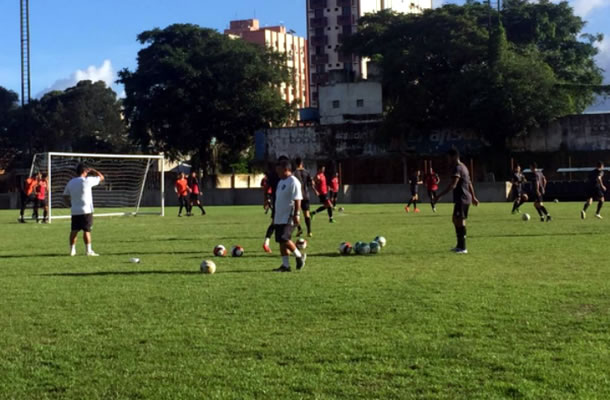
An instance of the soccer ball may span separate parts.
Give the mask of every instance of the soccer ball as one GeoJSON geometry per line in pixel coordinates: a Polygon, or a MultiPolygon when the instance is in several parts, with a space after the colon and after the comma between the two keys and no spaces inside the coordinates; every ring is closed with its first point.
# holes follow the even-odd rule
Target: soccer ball
{"type": "Polygon", "coordinates": [[[217,245],[214,249],[214,255],[218,257],[223,257],[225,256],[227,252],[226,248],[222,245],[217,245]]]}
{"type": "Polygon", "coordinates": [[[371,251],[370,246],[368,243],[359,242],[360,244],[361,245],[357,245],[355,249],[357,254],[362,255],[370,254],[371,251]]]}
{"type": "Polygon", "coordinates": [[[353,250],[353,249],[352,245],[348,242],[342,242],[339,246],[339,251],[341,255],[350,255],[353,250]]]}
{"type": "Polygon", "coordinates": [[[203,260],[200,266],[200,271],[205,274],[214,274],[216,271],[216,265],[213,261],[207,260],[203,260]]]}
{"type": "Polygon", "coordinates": [[[305,250],[307,247],[307,240],[303,238],[299,238],[296,243],[296,247],[300,250],[305,250]]]}
{"type": "Polygon", "coordinates": [[[342,213],[342,211],[343,213],[345,209],[343,208],[345,207],[339,207],[338,211],[342,213]]]}
{"type": "Polygon", "coordinates": [[[239,257],[243,256],[244,252],[244,249],[240,246],[233,246],[231,251],[231,255],[234,257],[239,257]]]}
{"type": "Polygon", "coordinates": [[[381,248],[385,247],[387,243],[386,238],[382,236],[378,236],[373,240],[378,243],[381,248]]]}
{"type": "Polygon", "coordinates": [[[131,257],[130,262],[136,264],[140,263],[140,259],[138,258],[132,258],[131,257]]]}
{"type": "Polygon", "coordinates": [[[554,199],[555,204],[556,203],[559,203],[559,199],[554,199]]]}
{"type": "Polygon", "coordinates": [[[525,221],[529,221],[531,218],[529,214],[526,213],[522,215],[522,220],[525,221]]]}
{"type": "Polygon", "coordinates": [[[370,252],[371,254],[375,254],[379,253],[381,246],[378,241],[374,241],[369,244],[370,252]]]}

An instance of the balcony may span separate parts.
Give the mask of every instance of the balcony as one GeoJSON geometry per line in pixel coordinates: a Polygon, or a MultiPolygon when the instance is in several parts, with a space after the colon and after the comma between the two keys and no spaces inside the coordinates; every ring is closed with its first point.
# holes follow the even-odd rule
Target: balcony
{"type": "Polygon", "coordinates": [[[310,28],[324,28],[328,26],[328,18],[326,17],[321,17],[317,18],[311,18],[310,21],[310,28]]]}
{"type": "Polygon", "coordinates": [[[329,61],[329,55],[327,54],[324,54],[320,55],[312,55],[311,59],[311,63],[312,65],[319,64],[327,64],[329,61]]]}
{"type": "Polygon", "coordinates": [[[310,5],[310,9],[314,9],[327,8],[327,0],[310,0],[309,3],[310,5]]]}
{"type": "Polygon", "coordinates": [[[329,39],[327,35],[324,35],[320,36],[312,36],[310,42],[311,45],[315,47],[316,46],[324,46],[328,45],[329,39]]]}
{"type": "Polygon", "coordinates": [[[338,16],[337,19],[337,25],[341,26],[352,25],[353,25],[353,21],[352,16],[338,16]]]}
{"type": "Polygon", "coordinates": [[[337,0],[336,5],[337,3],[337,7],[351,7],[352,5],[352,0],[337,0]]]}
{"type": "Polygon", "coordinates": [[[321,84],[319,85],[326,84],[328,81],[329,77],[328,73],[316,73],[312,74],[312,83],[315,84],[321,84]]]}

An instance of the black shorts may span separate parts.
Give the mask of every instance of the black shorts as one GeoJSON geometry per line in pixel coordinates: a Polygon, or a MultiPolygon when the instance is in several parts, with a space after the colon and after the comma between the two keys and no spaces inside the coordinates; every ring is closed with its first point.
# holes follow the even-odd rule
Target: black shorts
{"type": "Polygon", "coordinates": [[[190,201],[197,201],[199,197],[199,194],[196,194],[192,193],[189,195],[190,201]]]}
{"type": "Polygon", "coordinates": [[[23,205],[26,205],[30,203],[36,204],[37,200],[36,194],[34,193],[27,195],[22,190],[21,195],[21,200],[23,205]]]}
{"type": "Polygon", "coordinates": [[[310,200],[308,199],[303,199],[301,202],[301,209],[304,211],[309,211],[310,209],[310,200]]]}
{"type": "Polygon", "coordinates": [[[71,231],[78,231],[91,232],[92,227],[93,223],[93,214],[85,214],[81,215],[73,215],[71,221],[71,231]]]}
{"type": "Polygon", "coordinates": [[[454,203],[453,217],[458,218],[465,220],[468,219],[468,215],[470,206],[470,204],[458,203],[454,203]]]}
{"type": "Polygon", "coordinates": [[[276,224],[275,227],[275,239],[277,243],[284,243],[290,241],[295,227],[293,224],[282,224],[280,225],[276,224]]]}
{"type": "Polygon", "coordinates": [[[327,204],[329,200],[328,199],[328,194],[321,194],[318,196],[319,198],[320,203],[325,204],[327,204]]]}
{"type": "Polygon", "coordinates": [[[512,188],[512,197],[513,201],[519,200],[521,199],[523,194],[523,190],[521,189],[512,188]]]}
{"type": "Polygon", "coordinates": [[[605,197],[605,195],[604,191],[600,188],[590,188],[587,193],[587,198],[591,198],[596,201],[598,201],[605,197]]]}
{"type": "Polygon", "coordinates": [[[542,194],[532,193],[529,199],[535,203],[543,203],[544,201],[544,195],[542,194]]]}
{"type": "Polygon", "coordinates": [[[45,199],[37,199],[35,203],[38,208],[43,208],[47,206],[47,200],[45,199]]]}

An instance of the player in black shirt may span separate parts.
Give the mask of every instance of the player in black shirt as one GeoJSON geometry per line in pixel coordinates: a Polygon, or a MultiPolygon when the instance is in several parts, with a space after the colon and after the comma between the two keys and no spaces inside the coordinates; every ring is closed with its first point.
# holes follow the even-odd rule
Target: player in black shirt
{"type": "Polygon", "coordinates": [[[449,162],[452,167],[452,171],[450,184],[436,197],[439,199],[451,191],[453,191],[453,200],[454,204],[453,219],[457,240],[457,246],[452,251],[458,254],[467,254],[466,241],[467,232],[466,225],[470,205],[478,206],[479,202],[477,198],[470,178],[470,174],[467,167],[460,161],[458,149],[451,149],[448,153],[449,162]]]}
{"type": "MultiPolygon", "coordinates": [[[[303,200],[301,202],[301,208],[304,214],[304,217],[307,229],[308,237],[312,237],[313,235],[311,227],[310,202],[308,188],[314,189],[314,183],[312,178],[309,172],[304,168],[302,157],[298,157],[295,159],[296,169],[293,175],[301,182],[303,200]]],[[[303,232],[301,225],[298,225],[298,231],[297,236],[302,236],[303,232]]]]}
{"type": "Polygon", "coordinates": [[[534,175],[532,190],[532,195],[535,207],[539,215],[542,222],[548,222],[552,220],[552,218],[544,205],[544,196],[546,189],[547,181],[544,175],[541,171],[537,169],[537,165],[535,162],[531,164],[531,170],[534,175]]]}
{"type": "Polygon", "coordinates": [[[405,206],[405,210],[408,214],[410,211],[410,207],[413,203],[415,213],[419,213],[421,211],[417,207],[417,203],[419,199],[418,193],[419,187],[423,182],[421,178],[421,172],[419,169],[410,177],[409,181],[411,193],[411,197],[409,203],[405,206]]]}
{"type": "Polygon", "coordinates": [[[513,175],[511,180],[512,184],[512,191],[513,205],[512,214],[520,213],[519,207],[525,202],[527,198],[523,191],[523,185],[526,181],[525,177],[521,170],[521,167],[518,165],[514,168],[513,175]]]}
{"type": "Polygon", "coordinates": [[[587,185],[587,200],[581,213],[581,218],[585,219],[587,210],[594,200],[599,202],[598,203],[596,214],[596,218],[602,219],[601,210],[605,201],[605,193],[607,189],[603,182],[604,172],[604,163],[600,161],[597,164],[597,168],[590,172],[587,185]]]}

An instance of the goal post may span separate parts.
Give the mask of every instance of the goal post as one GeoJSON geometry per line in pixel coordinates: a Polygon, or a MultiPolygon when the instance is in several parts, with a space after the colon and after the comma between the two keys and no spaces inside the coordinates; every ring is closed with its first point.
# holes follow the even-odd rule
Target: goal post
{"type": "Polygon", "coordinates": [[[101,184],[93,188],[94,215],[98,217],[109,216],[123,216],[149,214],[164,216],[165,212],[165,164],[163,155],[142,155],[51,152],[34,155],[30,170],[31,174],[38,172],[46,172],[48,177],[48,188],[49,222],[56,220],[70,217],[70,210],[63,197],[63,192],[67,183],[76,176],[76,166],[81,162],[101,172],[105,178],[101,184]]]}

